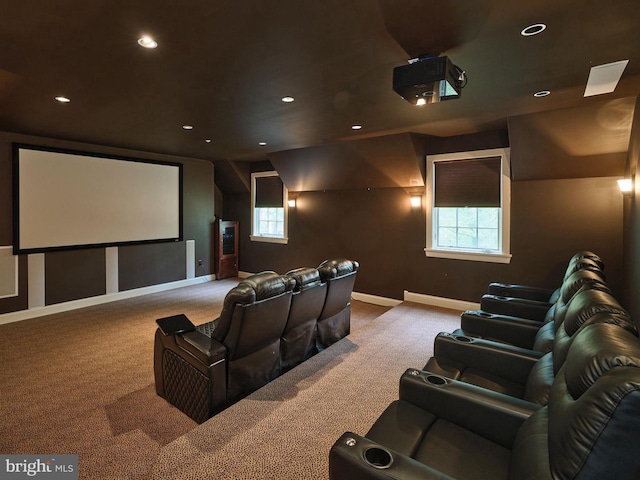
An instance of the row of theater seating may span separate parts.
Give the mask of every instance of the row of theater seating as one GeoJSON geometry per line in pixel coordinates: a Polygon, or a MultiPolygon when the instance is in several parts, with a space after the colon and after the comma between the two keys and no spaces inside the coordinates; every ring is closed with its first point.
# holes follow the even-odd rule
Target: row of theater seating
{"type": "Polygon", "coordinates": [[[491,284],[479,311],[467,311],[462,316],[461,329],[451,333],[441,333],[435,338],[434,355],[422,369],[409,368],[400,380],[399,398],[386,409],[364,437],[348,431],[334,443],[330,453],[330,476],[333,480],[361,478],[438,479],[633,479],[640,478],[640,349],[637,326],[612,295],[606,284],[601,260],[592,252],[579,252],[569,261],[566,274],[559,288],[555,292],[515,285],[491,284]]]}
{"type": "Polygon", "coordinates": [[[359,264],[355,261],[344,259],[326,260],[317,268],[302,267],[281,275],[271,271],[249,276],[229,291],[224,300],[222,312],[216,320],[196,326],[183,314],[158,319],[154,350],[154,368],[156,393],[198,422],[202,422],[350,333],[350,300],[359,264]]]}

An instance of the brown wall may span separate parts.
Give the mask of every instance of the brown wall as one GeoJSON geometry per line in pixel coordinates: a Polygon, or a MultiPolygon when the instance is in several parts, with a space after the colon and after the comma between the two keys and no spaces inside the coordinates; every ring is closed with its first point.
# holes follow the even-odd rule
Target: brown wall
{"type": "MultiPolygon", "coordinates": [[[[185,240],[195,240],[196,254],[196,276],[212,274],[211,224],[214,220],[214,190],[213,165],[207,161],[85,144],[0,132],[0,245],[11,245],[13,228],[12,205],[12,142],[16,142],[161,161],[183,163],[183,224],[185,240]],[[198,266],[198,260],[202,260],[202,266],[198,266]]],[[[45,253],[45,301],[47,305],[100,295],[106,292],[105,248],[94,248],[45,253]]],[[[119,278],[120,291],[184,279],[186,275],[185,258],[185,241],[181,242],[123,246],[118,248],[119,278]]],[[[0,300],[0,314],[28,308],[27,255],[21,255],[19,259],[19,296],[0,300]]]]}
{"type": "Polygon", "coordinates": [[[355,291],[402,300],[404,290],[424,294],[477,302],[490,281],[520,282],[555,288],[559,284],[569,257],[577,251],[587,249],[597,252],[605,261],[608,281],[614,292],[622,292],[622,199],[614,177],[512,182],[512,196],[511,263],[507,265],[426,257],[424,253],[426,229],[425,210],[412,211],[409,205],[409,194],[402,188],[316,192],[304,192],[297,198],[297,208],[289,213],[289,245],[269,244],[249,241],[250,220],[249,195],[225,196],[225,218],[241,220],[239,269],[250,273],[272,268],[280,273],[299,266],[314,266],[329,257],[346,257],[358,260],[361,264],[355,291]]]}

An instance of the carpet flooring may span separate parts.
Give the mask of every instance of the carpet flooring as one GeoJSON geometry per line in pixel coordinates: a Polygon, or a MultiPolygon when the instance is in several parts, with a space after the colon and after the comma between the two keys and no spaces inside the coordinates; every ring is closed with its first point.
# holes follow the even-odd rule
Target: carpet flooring
{"type": "Polygon", "coordinates": [[[155,394],[153,379],[153,338],[156,318],[184,312],[196,325],[214,319],[221,310],[224,296],[238,280],[226,279],[0,326],[0,452],[7,454],[79,454],[79,479],[328,479],[328,451],[333,442],[347,429],[363,435],[387,404],[396,398],[399,378],[407,367],[422,367],[432,353],[433,337],[440,331],[451,331],[459,325],[459,312],[406,303],[392,309],[353,301],[351,335],[199,426],[155,394]]]}

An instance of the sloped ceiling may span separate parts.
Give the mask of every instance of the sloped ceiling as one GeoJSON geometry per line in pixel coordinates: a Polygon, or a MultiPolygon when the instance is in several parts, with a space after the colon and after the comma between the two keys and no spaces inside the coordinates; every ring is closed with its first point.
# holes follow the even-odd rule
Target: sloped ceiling
{"type": "Polygon", "coordinates": [[[423,172],[419,164],[425,160],[416,147],[420,148],[421,142],[414,142],[414,136],[410,134],[398,134],[389,136],[377,137],[292,150],[269,153],[269,159],[290,191],[307,191],[399,187],[424,186],[423,172]]]}
{"type": "Polygon", "coordinates": [[[587,106],[542,112],[509,118],[509,134],[511,149],[512,179],[517,180],[528,180],[562,178],[612,176],[623,176],[625,167],[636,98],[631,97],[622,99],[606,100],[587,106]]]}

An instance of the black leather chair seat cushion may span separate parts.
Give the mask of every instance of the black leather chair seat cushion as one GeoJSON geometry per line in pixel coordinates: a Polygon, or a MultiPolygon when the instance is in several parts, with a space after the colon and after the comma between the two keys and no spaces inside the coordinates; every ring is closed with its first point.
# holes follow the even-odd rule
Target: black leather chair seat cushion
{"type": "Polygon", "coordinates": [[[522,384],[514,382],[501,376],[470,366],[457,369],[455,365],[440,361],[435,357],[430,358],[423,370],[431,372],[507,395],[512,397],[519,398],[536,404],[543,405],[547,403],[550,389],[554,379],[553,355],[548,353],[535,362],[528,376],[524,378],[522,384]]]}
{"type": "Polygon", "coordinates": [[[398,400],[390,404],[368,432],[366,437],[395,451],[411,457],[418,461],[454,478],[474,480],[490,479],[495,480],[507,479],[510,455],[510,450],[448,421],[436,417],[430,413],[402,400],[398,400]]]}

